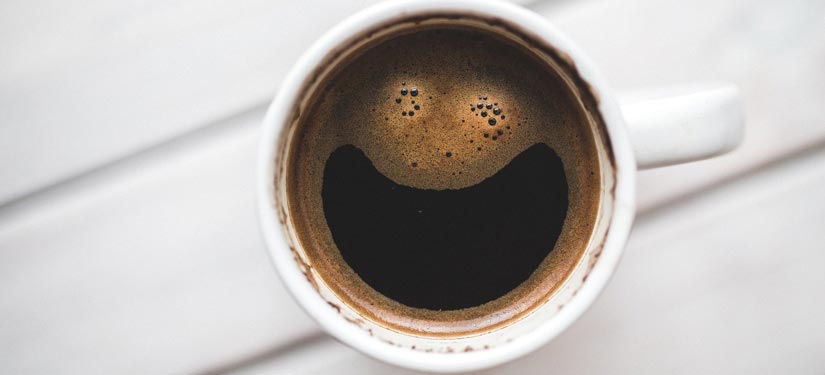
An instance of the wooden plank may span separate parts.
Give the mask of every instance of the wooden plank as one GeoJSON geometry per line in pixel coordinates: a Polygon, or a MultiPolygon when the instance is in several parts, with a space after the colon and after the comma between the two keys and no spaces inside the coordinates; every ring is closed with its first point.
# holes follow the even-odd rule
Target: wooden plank
{"type": "Polygon", "coordinates": [[[253,185],[257,131],[262,109],[229,121],[217,134],[205,134],[182,145],[173,144],[124,165],[72,183],[22,207],[0,215],[0,374],[104,373],[109,374],[189,373],[207,370],[279,348],[316,332],[315,326],[289,297],[270,263],[259,233],[253,185]]]}
{"type": "MultiPolygon", "coordinates": [[[[555,340],[536,352],[509,364],[482,373],[546,374],[550,373],[575,374],[623,373],[644,374],[726,374],[737,373],[758,374],[823,373],[825,368],[821,355],[825,352],[825,302],[822,298],[825,232],[825,198],[821,188],[825,183],[825,151],[825,146],[814,152],[640,218],[618,270],[603,294],[584,316],[555,340]]],[[[374,360],[330,339],[322,339],[280,356],[235,370],[236,374],[414,374],[374,360]]]]}

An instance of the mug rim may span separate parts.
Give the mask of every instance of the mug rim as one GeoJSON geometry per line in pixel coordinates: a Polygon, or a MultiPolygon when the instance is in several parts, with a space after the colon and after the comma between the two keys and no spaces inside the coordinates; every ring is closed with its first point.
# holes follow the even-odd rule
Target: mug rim
{"type": "Polygon", "coordinates": [[[401,366],[419,370],[449,372],[477,370],[501,364],[533,351],[550,341],[575,321],[592,304],[608,282],[624,250],[624,245],[629,234],[635,212],[635,177],[636,165],[623,117],[608,86],[589,58],[547,20],[528,10],[513,4],[496,1],[456,0],[397,0],[376,4],[349,17],[328,31],[303,54],[284,79],[264,118],[257,161],[258,174],[256,186],[260,227],[271,259],[279,276],[300,306],[328,333],[340,341],[372,357],[401,366]],[[396,19],[422,13],[430,14],[440,12],[469,13],[498,19],[527,31],[536,39],[569,56],[576,71],[598,100],[597,107],[607,134],[606,140],[612,149],[614,181],[613,210],[608,223],[609,232],[605,235],[601,256],[576,296],[555,316],[541,323],[537,329],[511,342],[482,351],[443,353],[427,353],[394,346],[375,339],[337,314],[314,288],[300,269],[283,231],[274,197],[275,160],[279,147],[280,132],[287,122],[290,110],[302,92],[304,82],[314,69],[338,46],[367,29],[396,19]]]}

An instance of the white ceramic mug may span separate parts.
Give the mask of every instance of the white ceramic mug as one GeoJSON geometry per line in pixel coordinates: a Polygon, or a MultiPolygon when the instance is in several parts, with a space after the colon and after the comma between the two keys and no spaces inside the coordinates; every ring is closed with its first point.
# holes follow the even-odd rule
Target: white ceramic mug
{"type": "Polygon", "coordinates": [[[282,279],[299,304],[330,334],[339,340],[373,357],[397,365],[422,370],[452,372],[473,370],[497,365],[521,356],[548,342],[573,322],[589,307],[606,284],[618,263],[631,228],[635,209],[635,174],[637,169],[662,166],[707,158],[733,149],[741,140],[743,127],[738,90],[731,85],[695,85],[639,91],[618,99],[601,76],[592,61],[570,40],[540,16],[520,7],[505,3],[462,0],[402,0],[383,3],[353,15],[325,34],[297,62],[283,83],[264,120],[258,163],[259,212],[263,233],[273,261],[282,279]],[[550,51],[568,63],[580,80],[580,96],[592,98],[592,115],[601,119],[600,138],[597,142],[603,171],[602,200],[595,230],[581,260],[560,288],[538,308],[505,327],[468,337],[446,339],[414,336],[388,329],[360,315],[336,296],[313,269],[290,226],[290,215],[283,198],[283,159],[302,107],[301,98],[314,82],[319,70],[334,62],[344,46],[358,39],[370,38],[388,25],[413,19],[420,21],[438,17],[448,19],[467,18],[516,31],[540,49],[550,51]]]}

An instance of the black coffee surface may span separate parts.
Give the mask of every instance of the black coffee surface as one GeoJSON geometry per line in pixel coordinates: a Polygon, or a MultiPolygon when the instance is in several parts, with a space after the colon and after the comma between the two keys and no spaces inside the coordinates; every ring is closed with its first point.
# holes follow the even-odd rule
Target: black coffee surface
{"type": "Polygon", "coordinates": [[[361,150],[351,145],[340,146],[330,155],[324,168],[322,190],[323,210],[334,241],[348,265],[370,286],[384,295],[407,306],[435,310],[453,310],[477,306],[501,297],[526,281],[552,250],[561,231],[568,208],[568,186],[561,160],[550,147],[540,142],[526,149],[499,171],[476,185],[454,190],[419,189],[398,184],[380,173],[361,150]]]}

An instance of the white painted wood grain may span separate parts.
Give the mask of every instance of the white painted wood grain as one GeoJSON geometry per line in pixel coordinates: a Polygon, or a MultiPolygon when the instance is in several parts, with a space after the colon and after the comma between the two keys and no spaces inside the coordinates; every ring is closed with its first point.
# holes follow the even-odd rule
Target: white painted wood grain
{"type": "Polygon", "coordinates": [[[314,326],[287,294],[271,266],[258,230],[254,192],[254,154],[260,110],[232,120],[217,134],[209,134],[182,145],[170,145],[125,166],[106,171],[57,190],[23,208],[0,214],[0,374],[167,374],[205,371],[270,351],[313,334],[314,326]]]}
{"type": "Polygon", "coordinates": [[[544,3],[535,10],[545,15],[573,38],[600,66],[615,88],[624,88],[711,80],[736,82],[742,90],[746,122],[745,142],[737,152],[717,159],[640,173],[639,200],[643,211],[761,165],[825,139],[825,113],[822,109],[825,97],[825,2],[818,0],[774,1],[766,0],[700,0],[687,3],[678,0],[642,1],[600,0],[583,2],[544,3]]]}
{"type": "MultiPolygon", "coordinates": [[[[817,374],[825,372],[825,319],[825,271],[825,231],[825,194],[821,194],[825,181],[825,147],[814,153],[779,165],[641,218],[630,240],[627,252],[610,284],[589,311],[566,332],[540,350],[514,362],[480,373],[491,374],[817,374]]],[[[408,374],[415,373],[378,362],[330,339],[299,347],[290,353],[238,369],[233,373],[251,375],[274,374],[408,374]]]]}

